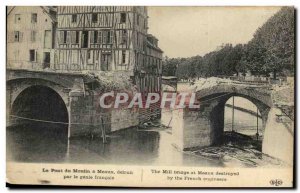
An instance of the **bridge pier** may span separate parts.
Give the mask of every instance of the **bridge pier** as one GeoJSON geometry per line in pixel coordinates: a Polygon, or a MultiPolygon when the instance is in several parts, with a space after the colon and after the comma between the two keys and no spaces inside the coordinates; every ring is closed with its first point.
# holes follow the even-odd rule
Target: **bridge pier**
{"type": "Polygon", "coordinates": [[[224,105],[222,108],[222,104],[215,102],[209,104],[203,105],[198,110],[192,111],[186,108],[182,109],[174,109],[172,113],[173,119],[172,135],[173,137],[173,145],[182,150],[187,150],[191,148],[208,146],[222,143],[223,132],[224,124],[224,105]]]}
{"type": "MultiPolygon", "coordinates": [[[[71,90],[69,93],[69,102],[70,100],[69,109],[69,132],[68,137],[71,138],[75,137],[82,136],[101,135],[102,128],[101,121],[101,117],[106,123],[107,121],[107,117],[109,117],[109,114],[106,115],[101,113],[97,113],[96,107],[93,94],[92,92],[83,93],[85,92],[81,90],[71,90]]],[[[107,130],[109,130],[109,127],[106,127],[107,130]]]]}
{"type": "Polygon", "coordinates": [[[101,109],[98,104],[99,102],[98,93],[93,91],[88,92],[84,93],[83,91],[79,90],[72,90],[69,94],[70,99],[69,110],[69,138],[81,136],[101,136],[103,130],[106,133],[108,133],[127,128],[139,125],[139,112],[134,109],[101,109]]]}

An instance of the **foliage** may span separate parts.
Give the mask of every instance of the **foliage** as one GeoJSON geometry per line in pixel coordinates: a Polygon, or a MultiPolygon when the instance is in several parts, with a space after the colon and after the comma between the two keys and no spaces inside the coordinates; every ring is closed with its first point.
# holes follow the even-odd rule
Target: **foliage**
{"type": "Polygon", "coordinates": [[[170,58],[166,57],[163,62],[163,75],[168,76],[176,76],[180,79],[192,79],[202,77],[221,76],[244,75],[249,71],[254,75],[261,76],[261,75],[269,77],[271,71],[276,79],[276,74],[288,75],[294,72],[294,8],[290,7],[284,7],[273,16],[262,26],[256,31],[253,38],[246,45],[239,44],[234,46],[231,44],[226,44],[221,46],[216,50],[209,53],[203,56],[195,56],[187,58],[170,58]]]}

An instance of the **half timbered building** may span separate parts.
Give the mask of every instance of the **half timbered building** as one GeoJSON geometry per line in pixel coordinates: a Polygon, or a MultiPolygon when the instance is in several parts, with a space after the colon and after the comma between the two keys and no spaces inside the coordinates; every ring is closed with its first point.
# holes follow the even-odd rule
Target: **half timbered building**
{"type": "Polygon", "coordinates": [[[155,91],[160,92],[162,65],[162,53],[157,44],[158,40],[153,36],[147,33],[148,26],[147,22],[148,18],[146,7],[116,6],[59,6],[57,9],[57,23],[55,69],[59,70],[76,71],[117,71],[128,72],[140,90],[146,93],[155,91]]]}

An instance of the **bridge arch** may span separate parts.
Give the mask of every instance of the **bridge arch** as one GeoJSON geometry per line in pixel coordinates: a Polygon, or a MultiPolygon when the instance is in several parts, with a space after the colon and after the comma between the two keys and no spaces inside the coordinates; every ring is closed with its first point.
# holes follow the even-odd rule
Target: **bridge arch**
{"type": "Polygon", "coordinates": [[[31,85],[23,89],[15,98],[11,106],[10,115],[10,122],[12,127],[7,127],[8,138],[11,140],[21,138],[16,149],[20,153],[16,155],[12,154],[13,159],[20,161],[32,161],[43,162],[46,157],[50,157],[51,161],[65,160],[64,159],[67,153],[69,130],[69,114],[67,106],[61,96],[54,89],[44,85],[31,85]]]}
{"type": "MultiPolygon", "coordinates": [[[[53,82],[37,79],[17,79],[11,80],[7,82],[7,109],[8,125],[13,125],[19,123],[17,117],[13,118],[12,115],[22,117],[59,122],[69,122],[69,115],[70,111],[69,104],[69,98],[68,93],[69,89],[62,86],[53,82]]],[[[21,119],[19,117],[19,122],[21,119]]]]}
{"type": "Polygon", "coordinates": [[[268,117],[269,111],[272,106],[272,102],[271,97],[269,90],[265,87],[261,87],[257,88],[253,87],[239,85],[235,86],[229,85],[218,85],[213,87],[199,90],[195,93],[200,104],[200,113],[206,115],[209,122],[210,122],[211,138],[211,144],[220,144],[223,140],[224,125],[225,111],[225,105],[228,100],[232,97],[241,97],[246,99],[253,103],[258,109],[261,115],[262,119],[262,125],[264,130],[268,117]]]}
{"type": "Polygon", "coordinates": [[[203,147],[213,145],[217,145],[223,143],[224,121],[224,116],[225,104],[228,99],[234,96],[244,97],[256,105],[258,108],[262,117],[263,127],[265,127],[270,109],[272,105],[271,93],[267,87],[246,85],[228,84],[216,84],[218,85],[202,88],[194,88],[194,92],[196,93],[196,97],[200,105],[200,108],[196,110],[191,110],[187,108],[180,111],[173,111],[172,114],[174,118],[179,123],[173,123],[172,133],[175,145],[180,149],[186,150],[195,147],[203,147]]]}

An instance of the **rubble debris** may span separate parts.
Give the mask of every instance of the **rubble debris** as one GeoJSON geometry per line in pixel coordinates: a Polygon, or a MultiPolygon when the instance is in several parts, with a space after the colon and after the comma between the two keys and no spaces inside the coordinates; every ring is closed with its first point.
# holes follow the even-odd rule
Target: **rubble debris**
{"type": "Polygon", "coordinates": [[[211,146],[192,150],[191,153],[196,155],[205,157],[209,159],[213,159],[222,161],[226,164],[231,164],[235,162],[236,164],[241,165],[248,167],[252,167],[263,166],[267,167],[273,165],[282,166],[286,166],[287,164],[279,160],[264,154],[261,151],[261,140],[255,141],[253,136],[248,136],[244,135],[234,132],[224,132],[224,144],[217,146],[211,146]]]}

